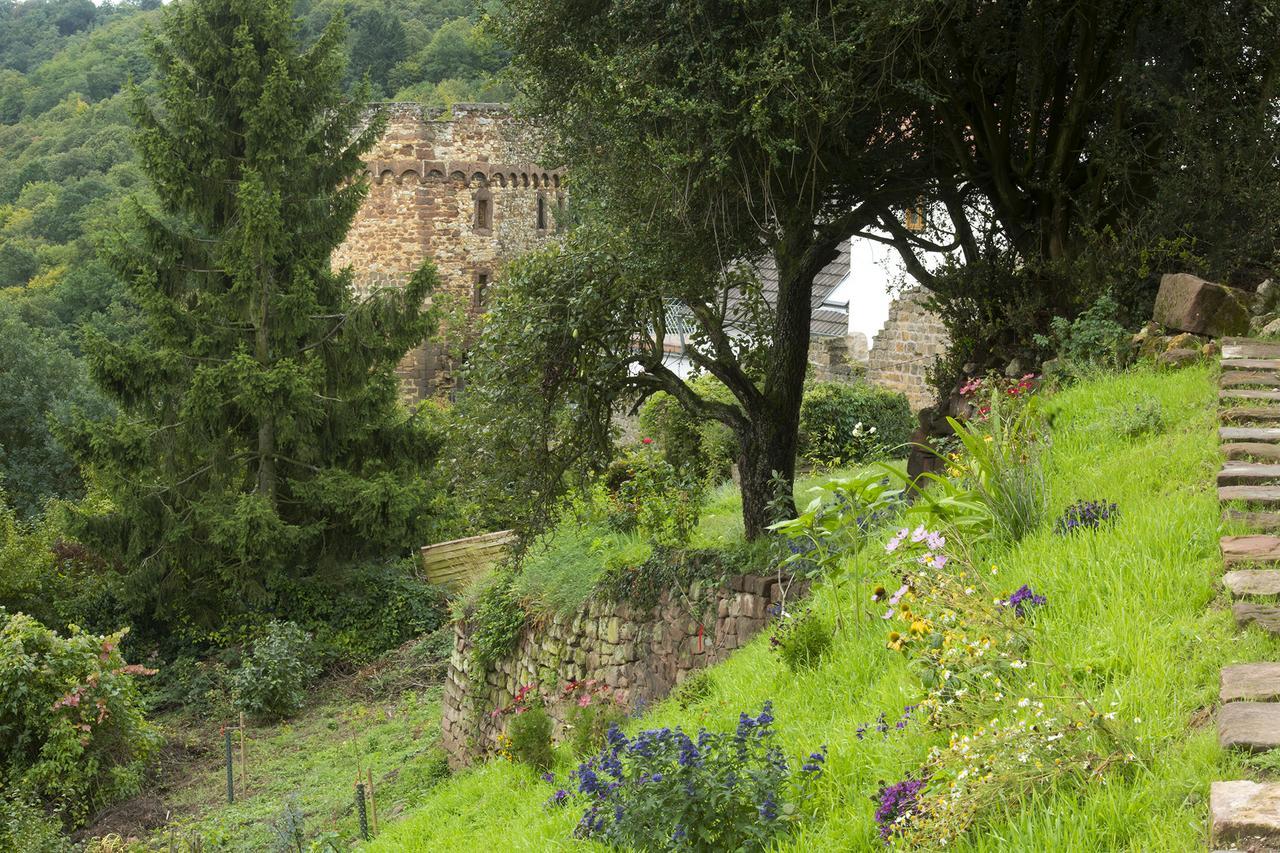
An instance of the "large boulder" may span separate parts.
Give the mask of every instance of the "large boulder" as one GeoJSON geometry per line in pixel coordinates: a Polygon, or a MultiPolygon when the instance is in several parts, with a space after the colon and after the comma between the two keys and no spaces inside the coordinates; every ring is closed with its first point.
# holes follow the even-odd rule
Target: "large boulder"
{"type": "Polygon", "coordinates": [[[1248,334],[1250,313],[1242,292],[1219,284],[1209,282],[1189,274],[1166,274],[1162,278],[1152,319],[1165,328],[1215,337],[1248,334]]]}

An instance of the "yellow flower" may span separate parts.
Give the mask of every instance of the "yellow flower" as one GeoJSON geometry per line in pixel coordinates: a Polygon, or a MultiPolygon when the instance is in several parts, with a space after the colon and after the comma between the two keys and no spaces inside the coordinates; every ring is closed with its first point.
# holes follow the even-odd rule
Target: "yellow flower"
{"type": "Polygon", "coordinates": [[[909,629],[912,634],[923,635],[927,630],[927,624],[921,620],[914,620],[909,629]]]}

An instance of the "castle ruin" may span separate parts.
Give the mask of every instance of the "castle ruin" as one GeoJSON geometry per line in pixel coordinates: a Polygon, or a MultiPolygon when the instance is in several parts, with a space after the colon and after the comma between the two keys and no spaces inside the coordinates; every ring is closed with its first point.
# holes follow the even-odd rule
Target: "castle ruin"
{"type": "MultiPolygon", "coordinates": [[[[515,119],[503,104],[456,104],[447,110],[406,103],[380,104],[388,119],[384,135],[366,158],[370,189],[345,240],[331,258],[334,268],[352,267],[356,292],[364,295],[381,286],[403,286],[427,258],[434,262],[439,275],[438,298],[450,308],[460,307],[471,317],[483,311],[495,279],[505,263],[543,243],[554,232],[565,205],[564,170],[541,168],[529,156],[537,148],[529,127],[515,119]]],[[[454,380],[449,355],[440,343],[428,341],[408,354],[399,367],[403,396],[414,401],[452,390],[454,380]]]]}

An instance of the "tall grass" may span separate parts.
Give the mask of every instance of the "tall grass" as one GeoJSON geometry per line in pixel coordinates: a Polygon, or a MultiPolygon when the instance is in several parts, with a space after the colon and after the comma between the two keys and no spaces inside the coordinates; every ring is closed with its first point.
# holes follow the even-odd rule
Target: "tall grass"
{"type": "MultiPolygon", "coordinates": [[[[1046,460],[1047,505],[1053,513],[1081,498],[1116,500],[1123,512],[1115,526],[1060,538],[1044,523],[1014,544],[992,542],[978,550],[1008,592],[1027,582],[1049,599],[1037,613],[1035,655],[1058,662],[1089,693],[1090,700],[1117,713],[1116,725],[1139,743],[1139,764],[1087,784],[1070,777],[999,805],[950,848],[965,851],[1178,851],[1203,849],[1209,783],[1245,773],[1237,758],[1222,752],[1200,712],[1214,704],[1219,667],[1232,662],[1275,659],[1279,644],[1261,632],[1237,633],[1217,591],[1219,514],[1212,482],[1218,454],[1214,430],[1214,390],[1206,367],[1170,374],[1139,371],[1081,384],[1050,401],[1055,440],[1046,460]],[[1159,400],[1168,416],[1162,429],[1136,439],[1117,434],[1110,413],[1137,392],[1159,400]]],[[[930,748],[945,743],[945,735],[913,726],[888,738],[857,738],[857,728],[883,712],[894,716],[923,692],[913,673],[874,630],[840,633],[833,652],[820,667],[793,674],[771,652],[761,636],[716,669],[709,696],[684,708],[665,702],[632,725],[732,728],[739,712],[773,699],[780,740],[794,759],[816,742],[829,744],[828,770],[819,790],[818,813],[780,848],[791,851],[883,850],[874,825],[872,796],[881,780],[895,781],[922,763],[930,748]]],[[[517,765],[495,761],[463,773],[426,794],[404,819],[386,829],[369,850],[450,851],[596,849],[571,837],[578,813],[542,807],[553,789],[517,765]]],[[[822,587],[814,593],[814,611],[830,619],[841,602],[822,587]]],[[[874,572],[881,540],[856,557],[874,572]]],[[[558,773],[569,769],[571,758],[560,752],[558,773]]]]}

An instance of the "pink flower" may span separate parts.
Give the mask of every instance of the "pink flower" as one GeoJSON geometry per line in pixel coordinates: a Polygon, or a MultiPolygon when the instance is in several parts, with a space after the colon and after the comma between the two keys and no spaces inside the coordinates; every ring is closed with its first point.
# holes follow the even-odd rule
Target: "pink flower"
{"type": "Polygon", "coordinates": [[[939,551],[944,547],[946,542],[945,537],[937,533],[930,533],[926,539],[926,543],[929,549],[933,551],[939,551]]]}
{"type": "Polygon", "coordinates": [[[918,543],[923,541],[931,534],[922,523],[912,532],[911,537],[912,541],[918,543]]]}
{"type": "Polygon", "coordinates": [[[649,437],[643,437],[642,440],[642,444],[649,445],[653,443],[653,439],[649,437]]]}
{"type": "Polygon", "coordinates": [[[589,706],[591,701],[591,697],[589,693],[586,693],[580,696],[577,703],[579,707],[585,707],[589,706]]]}
{"type": "Polygon", "coordinates": [[[906,593],[909,589],[908,585],[904,584],[890,597],[889,602],[892,605],[896,605],[906,593]]]}
{"type": "Polygon", "coordinates": [[[902,528],[886,545],[886,553],[893,553],[900,545],[909,532],[907,528],[902,528]]]}

